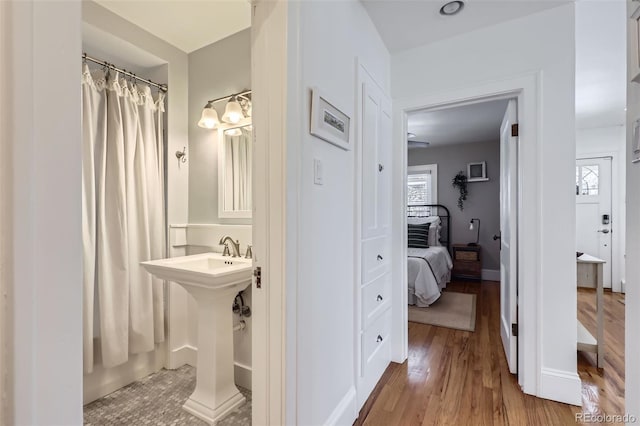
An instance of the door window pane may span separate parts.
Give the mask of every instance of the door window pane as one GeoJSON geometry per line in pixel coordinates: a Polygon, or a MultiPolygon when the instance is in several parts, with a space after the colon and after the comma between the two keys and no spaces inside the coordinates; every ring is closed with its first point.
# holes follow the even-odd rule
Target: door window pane
{"type": "Polygon", "coordinates": [[[576,195],[581,196],[593,196],[599,194],[599,165],[588,165],[576,166],[576,195]]]}

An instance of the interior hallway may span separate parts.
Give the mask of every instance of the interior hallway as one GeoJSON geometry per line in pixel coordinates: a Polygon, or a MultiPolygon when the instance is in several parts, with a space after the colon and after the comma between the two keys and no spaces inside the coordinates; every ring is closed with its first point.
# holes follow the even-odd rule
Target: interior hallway
{"type": "MultiPolygon", "coordinates": [[[[448,285],[447,291],[477,293],[476,329],[474,333],[409,322],[409,358],[401,365],[392,363],[365,404],[355,425],[431,425],[435,424],[532,425],[575,425],[575,414],[580,412],[581,408],[522,394],[514,376],[509,373],[502,347],[499,329],[499,282],[454,282],[448,285]]],[[[578,369],[583,382],[583,411],[594,413],[623,414],[624,342],[624,304],[624,295],[605,292],[605,368],[600,374],[586,356],[578,354],[578,369]]],[[[580,319],[588,329],[594,327],[595,296],[590,290],[578,290],[580,319]]]]}

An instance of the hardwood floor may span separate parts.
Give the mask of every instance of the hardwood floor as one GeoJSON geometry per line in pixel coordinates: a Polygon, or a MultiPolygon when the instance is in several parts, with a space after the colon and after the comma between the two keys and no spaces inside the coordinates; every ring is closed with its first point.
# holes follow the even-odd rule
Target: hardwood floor
{"type": "MultiPolygon", "coordinates": [[[[583,381],[583,409],[522,394],[514,376],[509,373],[502,347],[499,329],[499,284],[494,282],[473,283],[455,282],[448,285],[448,291],[464,292],[477,294],[476,332],[468,332],[409,322],[409,357],[402,365],[392,363],[363,407],[355,425],[518,425],[576,425],[576,413],[583,412],[594,413],[623,414],[624,370],[624,308],[622,295],[605,293],[605,318],[606,358],[604,370],[600,372],[594,367],[595,363],[583,355],[578,355],[579,373],[583,381]]],[[[579,317],[588,330],[595,326],[595,298],[593,292],[579,290],[579,317]]]]}

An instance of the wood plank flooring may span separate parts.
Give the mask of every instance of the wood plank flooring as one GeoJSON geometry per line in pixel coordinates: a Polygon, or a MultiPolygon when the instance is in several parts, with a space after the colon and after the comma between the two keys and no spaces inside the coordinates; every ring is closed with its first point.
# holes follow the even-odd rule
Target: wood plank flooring
{"type": "MultiPolygon", "coordinates": [[[[448,285],[448,291],[474,293],[478,296],[477,307],[476,332],[467,332],[409,322],[409,359],[403,364],[391,363],[373,393],[363,407],[355,425],[558,425],[576,425],[575,414],[582,411],[592,413],[623,414],[624,342],[624,305],[618,301],[625,299],[622,295],[605,293],[605,313],[606,361],[604,369],[600,372],[594,367],[595,363],[586,356],[578,355],[579,373],[583,381],[583,409],[522,394],[514,376],[509,373],[502,347],[499,330],[499,284],[494,282],[473,283],[465,282],[454,282],[448,285]]],[[[579,290],[579,317],[588,329],[595,327],[595,296],[592,292],[579,290]]]]}

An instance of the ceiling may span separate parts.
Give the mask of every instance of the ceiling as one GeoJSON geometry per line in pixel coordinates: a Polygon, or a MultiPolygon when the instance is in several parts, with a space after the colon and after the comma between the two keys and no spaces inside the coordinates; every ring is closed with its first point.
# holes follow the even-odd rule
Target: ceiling
{"type": "Polygon", "coordinates": [[[392,54],[396,52],[433,42],[534,13],[571,2],[567,0],[479,0],[467,1],[463,10],[455,16],[443,16],[439,14],[440,7],[449,0],[424,0],[420,1],[412,0],[361,0],[387,47],[392,54]]]}
{"type": "Polygon", "coordinates": [[[626,6],[625,0],[587,1],[576,2],[576,128],[590,128],[625,124],[626,90],[626,6]]]}
{"type": "Polygon", "coordinates": [[[411,113],[408,117],[408,131],[417,135],[410,140],[430,142],[429,147],[466,143],[475,143],[499,140],[500,128],[507,106],[507,100],[497,100],[432,111],[422,111],[411,113]]]}
{"type": "Polygon", "coordinates": [[[146,0],[94,0],[100,5],[183,51],[189,53],[227,37],[249,27],[251,23],[251,7],[248,0],[166,0],[162,1],[146,0]]]}

